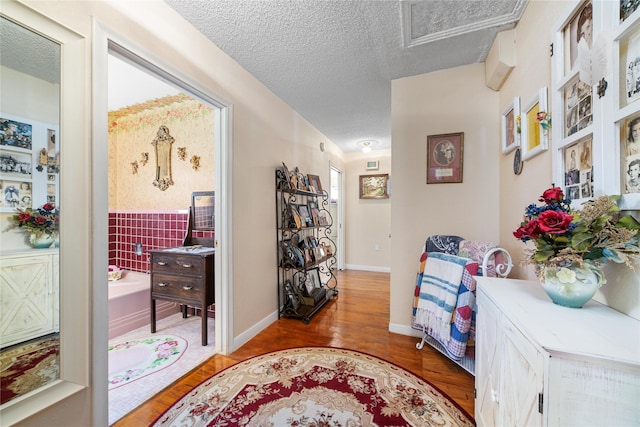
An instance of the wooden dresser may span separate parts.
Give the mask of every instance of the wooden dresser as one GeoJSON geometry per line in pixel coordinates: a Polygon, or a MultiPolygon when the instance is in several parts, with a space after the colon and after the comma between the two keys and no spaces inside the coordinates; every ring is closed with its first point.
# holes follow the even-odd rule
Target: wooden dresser
{"type": "Polygon", "coordinates": [[[202,345],[206,346],[208,342],[207,319],[207,307],[214,304],[214,255],[215,251],[213,248],[195,247],[191,250],[186,247],[178,247],[149,251],[151,257],[150,261],[151,289],[151,332],[156,333],[156,299],[169,300],[183,305],[183,318],[187,315],[186,306],[200,308],[202,323],[202,345]]]}

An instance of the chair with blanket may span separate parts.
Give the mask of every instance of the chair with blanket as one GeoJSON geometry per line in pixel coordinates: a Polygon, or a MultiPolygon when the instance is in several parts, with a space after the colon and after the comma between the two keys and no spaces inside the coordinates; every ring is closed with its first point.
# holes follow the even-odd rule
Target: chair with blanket
{"type": "Polygon", "coordinates": [[[481,275],[492,277],[506,277],[510,272],[512,265],[510,253],[492,243],[467,240],[459,236],[445,235],[434,235],[427,238],[421,254],[414,295],[412,327],[423,332],[422,340],[415,345],[420,350],[426,342],[444,354],[473,375],[475,371],[475,298],[476,284],[474,276],[481,275]]]}

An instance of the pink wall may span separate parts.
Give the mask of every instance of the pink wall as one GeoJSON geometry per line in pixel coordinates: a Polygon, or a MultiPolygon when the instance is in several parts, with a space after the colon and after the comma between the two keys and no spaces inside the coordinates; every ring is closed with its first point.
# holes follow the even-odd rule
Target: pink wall
{"type": "MultiPolygon", "coordinates": [[[[118,266],[127,270],[145,272],[149,270],[149,250],[181,246],[187,229],[187,213],[181,213],[177,211],[134,211],[128,210],[123,212],[109,211],[109,264],[118,266]],[[143,255],[135,255],[134,250],[134,243],[143,243],[143,255]]],[[[193,235],[197,237],[213,237],[213,232],[194,232],[193,235]]]]}

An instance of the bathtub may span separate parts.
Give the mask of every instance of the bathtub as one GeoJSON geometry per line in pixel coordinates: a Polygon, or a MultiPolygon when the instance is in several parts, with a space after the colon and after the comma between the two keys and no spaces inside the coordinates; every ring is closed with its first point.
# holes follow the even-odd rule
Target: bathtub
{"type": "MultiPolygon", "coordinates": [[[[147,274],[124,270],[120,280],[108,281],[109,331],[109,339],[116,337],[145,325],[150,325],[150,276],[147,274]]],[[[173,302],[160,300],[156,302],[157,320],[175,313],[179,312],[179,305],[173,302]]]]}

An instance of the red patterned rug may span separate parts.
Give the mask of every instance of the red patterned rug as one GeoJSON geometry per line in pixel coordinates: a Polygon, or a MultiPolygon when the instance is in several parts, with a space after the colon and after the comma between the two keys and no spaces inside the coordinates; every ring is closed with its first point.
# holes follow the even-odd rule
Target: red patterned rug
{"type": "Polygon", "coordinates": [[[283,350],[248,359],[222,371],[202,383],[184,396],[152,423],[152,426],[315,426],[474,426],[473,419],[433,385],[400,367],[373,356],[351,350],[321,347],[309,347],[283,350]]]}
{"type": "Polygon", "coordinates": [[[27,393],[59,378],[59,337],[58,334],[14,346],[0,352],[0,404],[3,404],[17,397],[27,393]]]}

